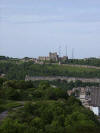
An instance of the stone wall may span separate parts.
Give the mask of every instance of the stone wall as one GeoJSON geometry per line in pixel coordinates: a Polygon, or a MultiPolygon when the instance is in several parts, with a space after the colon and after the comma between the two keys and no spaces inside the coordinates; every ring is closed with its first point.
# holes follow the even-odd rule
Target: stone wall
{"type": "Polygon", "coordinates": [[[76,77],[78,78],[74,77],[70,77],[60,76],[35,76],[29,77],[31,76],[26,76],[25,81],[29,81],[29,80],[33,81],[42,80],[50,80],[48,81],[56,80],[60,80],[58,79],[63,80],[65,80],[69,82],[71,81],[75,82],[75,81],[79,80],[83,82],[89,82],[100,83],[100,79],[98,78],[80,78],[76,77]]]}

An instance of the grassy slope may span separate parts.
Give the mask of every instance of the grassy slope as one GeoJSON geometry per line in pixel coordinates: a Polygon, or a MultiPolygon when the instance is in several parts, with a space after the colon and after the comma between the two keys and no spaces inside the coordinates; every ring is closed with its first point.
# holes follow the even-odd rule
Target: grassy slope
{"type": "Polygon", "coordinates": [[[77,77],[92,78],[96,78],[94,77],[100,78],[100,70],[95,68],[89,68],[69,66],[54,64],[42,64],[44,65],[37,64],[33,64],[33,62],[24,63],[20,62],[17,62],[17,65],[16,62],[13,61],[7,62],[8,61],[4,62],[0,61],[0,71],[3,73],[5,73],[8,79],[15,79],[22,80],[20,79],[24,80],[26,75],[35,76],[60,76],[77,77]]]}

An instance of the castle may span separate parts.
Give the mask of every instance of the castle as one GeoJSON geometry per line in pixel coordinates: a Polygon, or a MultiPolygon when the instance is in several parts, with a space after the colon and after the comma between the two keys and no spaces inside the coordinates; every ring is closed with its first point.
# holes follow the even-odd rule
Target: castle
{"type": "Polygon", "coordinates": [[[55,62],[62,61],[67,61],[68,59],[68,57],[67,56],[59,57],[60,56],[56,53],[58,52],[52,53],[50,51],[49,56],[45,57],[47,56],[39,56],[38,60],[41,61],[51,61],[55,62]]]}
{"type": "Polygon", "coordinates": [[[43,64],[44,62],[55,63],[59,62],[60,63],[66,63],[68,60],[68,56],[66,56],[60,57],[57,53],[57,52],[52,53],[51,51],[48,56],[40,56],[37,58],[32,58],[26,57],[20,60],[23,62],[27,62],[32,61],[37,64],[38,63],[39,64],[43,64]]]}

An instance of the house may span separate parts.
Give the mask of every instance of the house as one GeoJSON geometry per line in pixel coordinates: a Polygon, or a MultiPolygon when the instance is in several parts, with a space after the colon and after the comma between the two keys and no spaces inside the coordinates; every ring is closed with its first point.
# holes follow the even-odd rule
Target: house
{"type": "Polygon", "coordinates": [[[96,115],[100,115],[100,88],[98,87],[94,88],[91,88],[91,99],[90,108],[96,115]]]}
{"type": "Polygon", "coordinates": [[[84,107],[88,108],[94,112],[94,114],[99,116],[100,114],[100,87],[77,87],[79,88],[74,88],[70,91],[66,92],[70,95],[74,94],[74,96],[78,98],[82,102],[83,106],[86,106],[84,107]]]}

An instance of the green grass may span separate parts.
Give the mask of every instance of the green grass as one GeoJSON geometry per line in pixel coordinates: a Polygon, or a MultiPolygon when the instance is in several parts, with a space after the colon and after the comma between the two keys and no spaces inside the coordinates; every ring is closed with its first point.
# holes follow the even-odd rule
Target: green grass
{"type": "Polygon", "coordinates": [[[61,71],[66,70],[70,72],[70,71],[73,72],[88,72],[86,71],[90,72],[94,72],[97,71],[95,72],[99,71],[100,73],[100,70],[98,70],[95,68],[86,68],[78,67],[74,66],[76,67],[72,66],[68,66],[58,65],[54,65],[52,66],[50,66],[50,68],[54,68],[54,67],[58,70],[61,71]]]}
{"type": "Polygon", "coordinates": [[[78,77],[100,77],[100,70],[98,70],[95,68],[83,68],[71,66],[56,65],[50,65],[46,66],[47,69],[52,72],[53,71],[57,72],[55,71],[59,72],[57,73],[58,77],[59,75],[63,76],[67,76],[70,77],[72,76],[75,77],[73,76],[78,77]]]}

